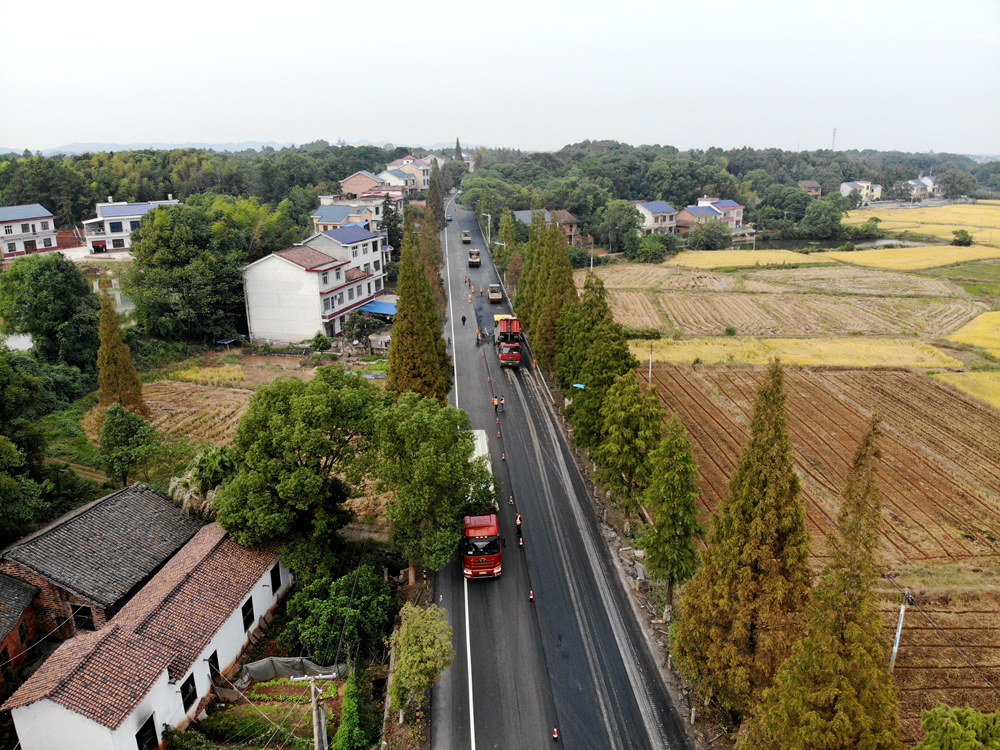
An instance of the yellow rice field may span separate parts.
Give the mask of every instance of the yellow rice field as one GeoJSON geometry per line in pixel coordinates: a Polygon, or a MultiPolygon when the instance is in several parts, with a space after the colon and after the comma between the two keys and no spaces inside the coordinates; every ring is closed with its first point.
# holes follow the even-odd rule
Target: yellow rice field
{"type": "Polygon", "coordinates": [[[1000,312],[995,311],[981,314],[962,327],[949,334],[947,338],[957,342],[979,347],[985,350],[992,356],[1000,359],[1000,312]]]}
{"type": "Polygon", "coordinates": [[[962,247],[947,245],[928,245],[902,248],[881,248],[848,252],[836,251],[822,253],[824,257],[861,266],[894,270],[919,270],[952,265],[983,259],[1000,258],[1000,248],[996,248],[977,245],[962,247]]]}
{"type": "Polygon", "coordinates": [[[993,372],[960,372],[936,373],[933,377],[957,389],[981,400],[1000,410],[1000,372],[993,372]]]}
{"type": "Polygon", "coordinates": [[[681,340],[663,339],[655,341],[635,340],[630,342],[631,351],[641,363],[647,361],[653,344],[653,361],[671,364],[690,364],[697,359],[706,364],[725,364],[734,363],[763,365],[778,357],[783,363],[803,365],[841,365],[867,367],[879,366],[933,368],[961,368],[962,363],[925,343],[901,339],[841,337],[802,339],[777,338],[765,339],[746,337],[708,337],[681,340]]]}
{"type": "Polygon", "coordinates": [[[927,207],[884,208],[880,207],[868,208],[849,212],[844,219],[844,224],[861,224],[873,216],[881,218],[880,228],[890,232],[909,231],[932,236],[949,241],[953,238],[952,232],[958,229],[965,229],[971,233],[978,244],[1000,244],[1000,201],[980,201],[974,204],[961,204],[927,207]]]}
{"type": "Polygon", "coordinates": [[[668,266],[680,266],[689,268],[706,269],[732,267],[748,267],[774,265],[795,265],[825,263],[834,263],[827,255],[797,253],[787,250],[723,250],[719,251],[684,251],[664,263],[668,266]]]}

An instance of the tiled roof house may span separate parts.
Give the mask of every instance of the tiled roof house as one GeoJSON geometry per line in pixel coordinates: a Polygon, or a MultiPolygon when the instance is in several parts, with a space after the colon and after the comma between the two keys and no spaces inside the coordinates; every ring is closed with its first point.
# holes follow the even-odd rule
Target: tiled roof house
{"type": "Polygon", "coordinates": [[[26,649],[45,633],[39,628],[37,614],[31,605],[40,588],[10,577],[0,574],[0,683],[12,683],[17,670],[26,657],[26,649]]]}
{"type": "Polygon", "coordinates": [[[96,750],[127,748],[150,750],[159,747],[163,726],[186,727],[215,682],[237,661],[250,636],[292,583],[291,573],[277,560],[277,546],[245,548],[233,541],[217,523],[205,525],[102,630],[79,636],[63,644],[2,707],[11,711],[23,750],[63,747],[84,747],[96,750]]]}
{"type": "Polygon", "coordinates": [[[92,630],[101,628],[165,562],[198,531],[202,524],[178,508],[167,498],[139,482],[72,511],[42,529],[14,543],[0,553],[0,572],[39,589],[35,605],[40,626],[47,632],[54,631],[62,638],[72,637],[78,630],[92,630]]]}

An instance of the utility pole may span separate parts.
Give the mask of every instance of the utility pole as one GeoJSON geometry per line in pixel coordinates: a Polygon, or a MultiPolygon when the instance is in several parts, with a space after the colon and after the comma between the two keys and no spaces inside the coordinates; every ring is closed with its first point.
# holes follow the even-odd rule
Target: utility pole
{"type": "Polygon", "coordinates": [[[914,601],[907,588],[904,592],[895,636],[891,656],[889,668],[891,674],[894,670],[895,664],[898,651],[905,614],[907,604],[914,601]]]}
{"type": "Polygon", "coordinates": [[[318,701],[319,694],[316,689],[315,680],[320,679],[325,680],[337,678],[337,673],[288,678],[293,682],[309,680],[310,686],[310,695],[312,714],[313,728],[314,750],[326,750],[327,744],[326,722],[324,720],[324,711],[318,701]]]}
{"type": "Polygon", "coordinates": [[[835,150],[835,143],[836,139],[837,129],[835,126],[833,129],[832,138],[831,151],[835,150]]]}

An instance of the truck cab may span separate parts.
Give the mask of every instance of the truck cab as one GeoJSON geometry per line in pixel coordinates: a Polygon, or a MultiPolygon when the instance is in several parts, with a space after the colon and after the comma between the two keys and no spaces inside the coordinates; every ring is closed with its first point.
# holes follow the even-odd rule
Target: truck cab
{"type": "Polygon", "coordinates": [[[468,253],[468,267],[481,267],[481,257],[479,249],[470,249],[468,253]]]}
{"type": "Polygon", "coordinates": [[[463,230],[461,234],[462,244],[471,244],[471,232],[468,230],[463,230]]]}
{"type": "Polygon", "coordinates": [[[494,513],[476,516],[466,516],[463,521],[462,558],[464,578],[471,579],[485,577],[499,577],[502,572],[502,540],[499,533],[498,515],[494,513]]]}
{"type": "Polygon", "coordinates": [[[519,321],[514,315],[494,315],[495,325],[494,340],[497,353],[501,366],[519,367],[522,359],[522,345],[525,340],[519,321]]]}
{"type": "Polygon", "coordinates": [[[488,301],[491,303],[499,303],[503,301],[503,296],[501,286],[495,283],[489,285],[487,292],[488,301]]]}

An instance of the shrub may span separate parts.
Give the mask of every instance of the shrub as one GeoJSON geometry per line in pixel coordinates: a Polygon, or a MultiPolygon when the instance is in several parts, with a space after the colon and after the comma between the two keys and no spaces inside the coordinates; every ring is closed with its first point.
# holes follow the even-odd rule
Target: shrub
{"type": "Polygon", "coordinates": [[[962,229],[953,231],[954,238],[950,244],[957,246],[971,246],[973,243],[973,237],[967,230],[962,229]]]}
{"type": "Polygon", "coordinates": [[[851,252],[856,250],[856,246],[850,242],[846,242],[836,249],[839,251],[844,252],[851,252]]]}
{"type": "Polygon", "coordinates": [[[630,339],[646,339],[644,340],[659,339],[662,337],[662,333],[658,329],[652,328],[635,328],[623,327],[622,330],[625,338],[630,339]]]}
{"type": "Polygon", "coordinates": [[[733,326],[727,326],[725,329],[725,335],[728,336],[735,336],[737,332],[736,328],[733,326]]]}

